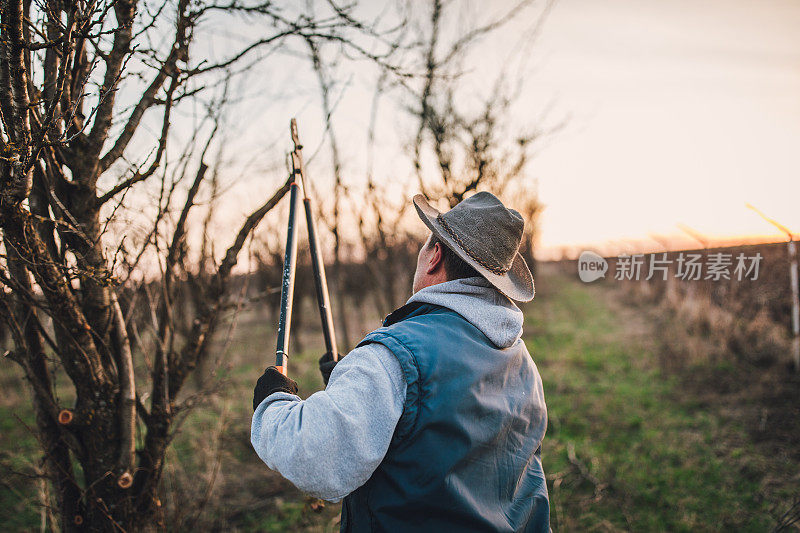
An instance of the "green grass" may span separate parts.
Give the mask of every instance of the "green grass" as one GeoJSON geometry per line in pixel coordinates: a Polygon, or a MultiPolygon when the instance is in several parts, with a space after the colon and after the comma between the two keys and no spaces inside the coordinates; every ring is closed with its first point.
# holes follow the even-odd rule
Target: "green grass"
{"type": "Polygon", "coordinates": [[[612,306],[613,293],[601,287],[585,286],[557,277],[549,279],[550,286],[526,310],[526,341],[543,378],[550,421],[543,447],[543,460],[548,479],[554,530],[706,531],[730,530],[763,531],[775,522],[759,496],[759,485],[755,477],[743,475],[752,449],[747,443],[731,450],[730,442],[748,443],[739,429],[723,425],[713,412],[699,410],[681,392],[678,380],[660,373],[646,338],[627,331],[636,314],[612,306]]]}
{"type": "Polygon", "coordinates": [[[8,368],[14,363],[2,360],[0,368],[5,374],[3,387],[3,401],[0,401],[0,523],[4,531],[19,531],[31,529],[39,524],[39,508],[37,504],[37,485],[29,476],[33,473],[39,457],[37,440],[34,434],[35,424],[33,409],[24,394],[28,392],[24,387],[14,390],[9,386],[12,382],[23,383],[21,372],[16,368],[8,368]],[[8,403],[20,404],[13,409],[8,403]]]}

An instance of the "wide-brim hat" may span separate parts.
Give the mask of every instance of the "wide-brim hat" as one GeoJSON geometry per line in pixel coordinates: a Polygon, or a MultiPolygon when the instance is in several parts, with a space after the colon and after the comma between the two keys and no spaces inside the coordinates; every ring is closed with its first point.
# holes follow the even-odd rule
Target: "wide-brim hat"
{"type": "Polygon", "coordinates": [[[487,192],[479,192],[456,205],[449,211],[443,213],[431,206],[422,194],[415,195],[413,201],[419,216],[436,237],[506,296],[513,300],[525,302],[532,300],[535,293],[533,276],[519,250],[523,238],[524,220],[516,210],[506,208],[498,198],[487,192]]]}

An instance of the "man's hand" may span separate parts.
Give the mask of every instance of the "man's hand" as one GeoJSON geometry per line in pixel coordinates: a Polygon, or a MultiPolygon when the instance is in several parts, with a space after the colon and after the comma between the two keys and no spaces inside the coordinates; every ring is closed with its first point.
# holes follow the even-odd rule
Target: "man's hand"
{"type": "MultiPolygon", "coordinates": [[[[322,375],[323,380],[326,386],[327,386],[331,374],[333,370],[337,363],[337,361],[334,361],[330,352],[326,352],[319,360],[319,368],[322,375]]],[[[339,353],[339,361],[344,356],[339,353]]]]}
{"type": "Polygon", "coordinates": [[[269,366],[258,380],[254,390],[253,407],[254,411],[265,398],[274,393],[281,391],[296,395],[298,391],[297,383],[279,372],[275,366],[269,366]]]}

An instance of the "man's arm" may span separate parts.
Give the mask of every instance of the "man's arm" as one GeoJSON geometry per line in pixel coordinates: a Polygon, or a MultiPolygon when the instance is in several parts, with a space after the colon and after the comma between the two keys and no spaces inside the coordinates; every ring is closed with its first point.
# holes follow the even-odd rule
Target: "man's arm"
{"type": "Polygon", "coordinates": [[[274,393],[261,402],[254,413],[251,429],[251,442],[259,457],[271,468],[278,471],[304,492],[329,501],[338,501],[366,482],[385,456],[404,406],[406,385],[400,365],[392,353],[381,344],[369,344],[353,350],[335,366],[326,389],[302,400],[297,396],[283,392],[274,393]]]}

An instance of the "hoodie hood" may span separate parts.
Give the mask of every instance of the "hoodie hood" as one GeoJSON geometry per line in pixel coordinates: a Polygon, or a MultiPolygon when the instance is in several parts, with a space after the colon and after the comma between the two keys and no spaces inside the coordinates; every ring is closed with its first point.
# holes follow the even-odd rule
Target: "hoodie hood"
{"type": "Polygon", "coordinates": [[[421,289],[408,300],[407,304],[417,302],[437,305],[448,308],[462,316],[489,338],[492,343],[501,348],[511,347],[522,335],[523,313],[511,300],[496,289],[485,279],[480,276],[449,281],[421,289]]]}

